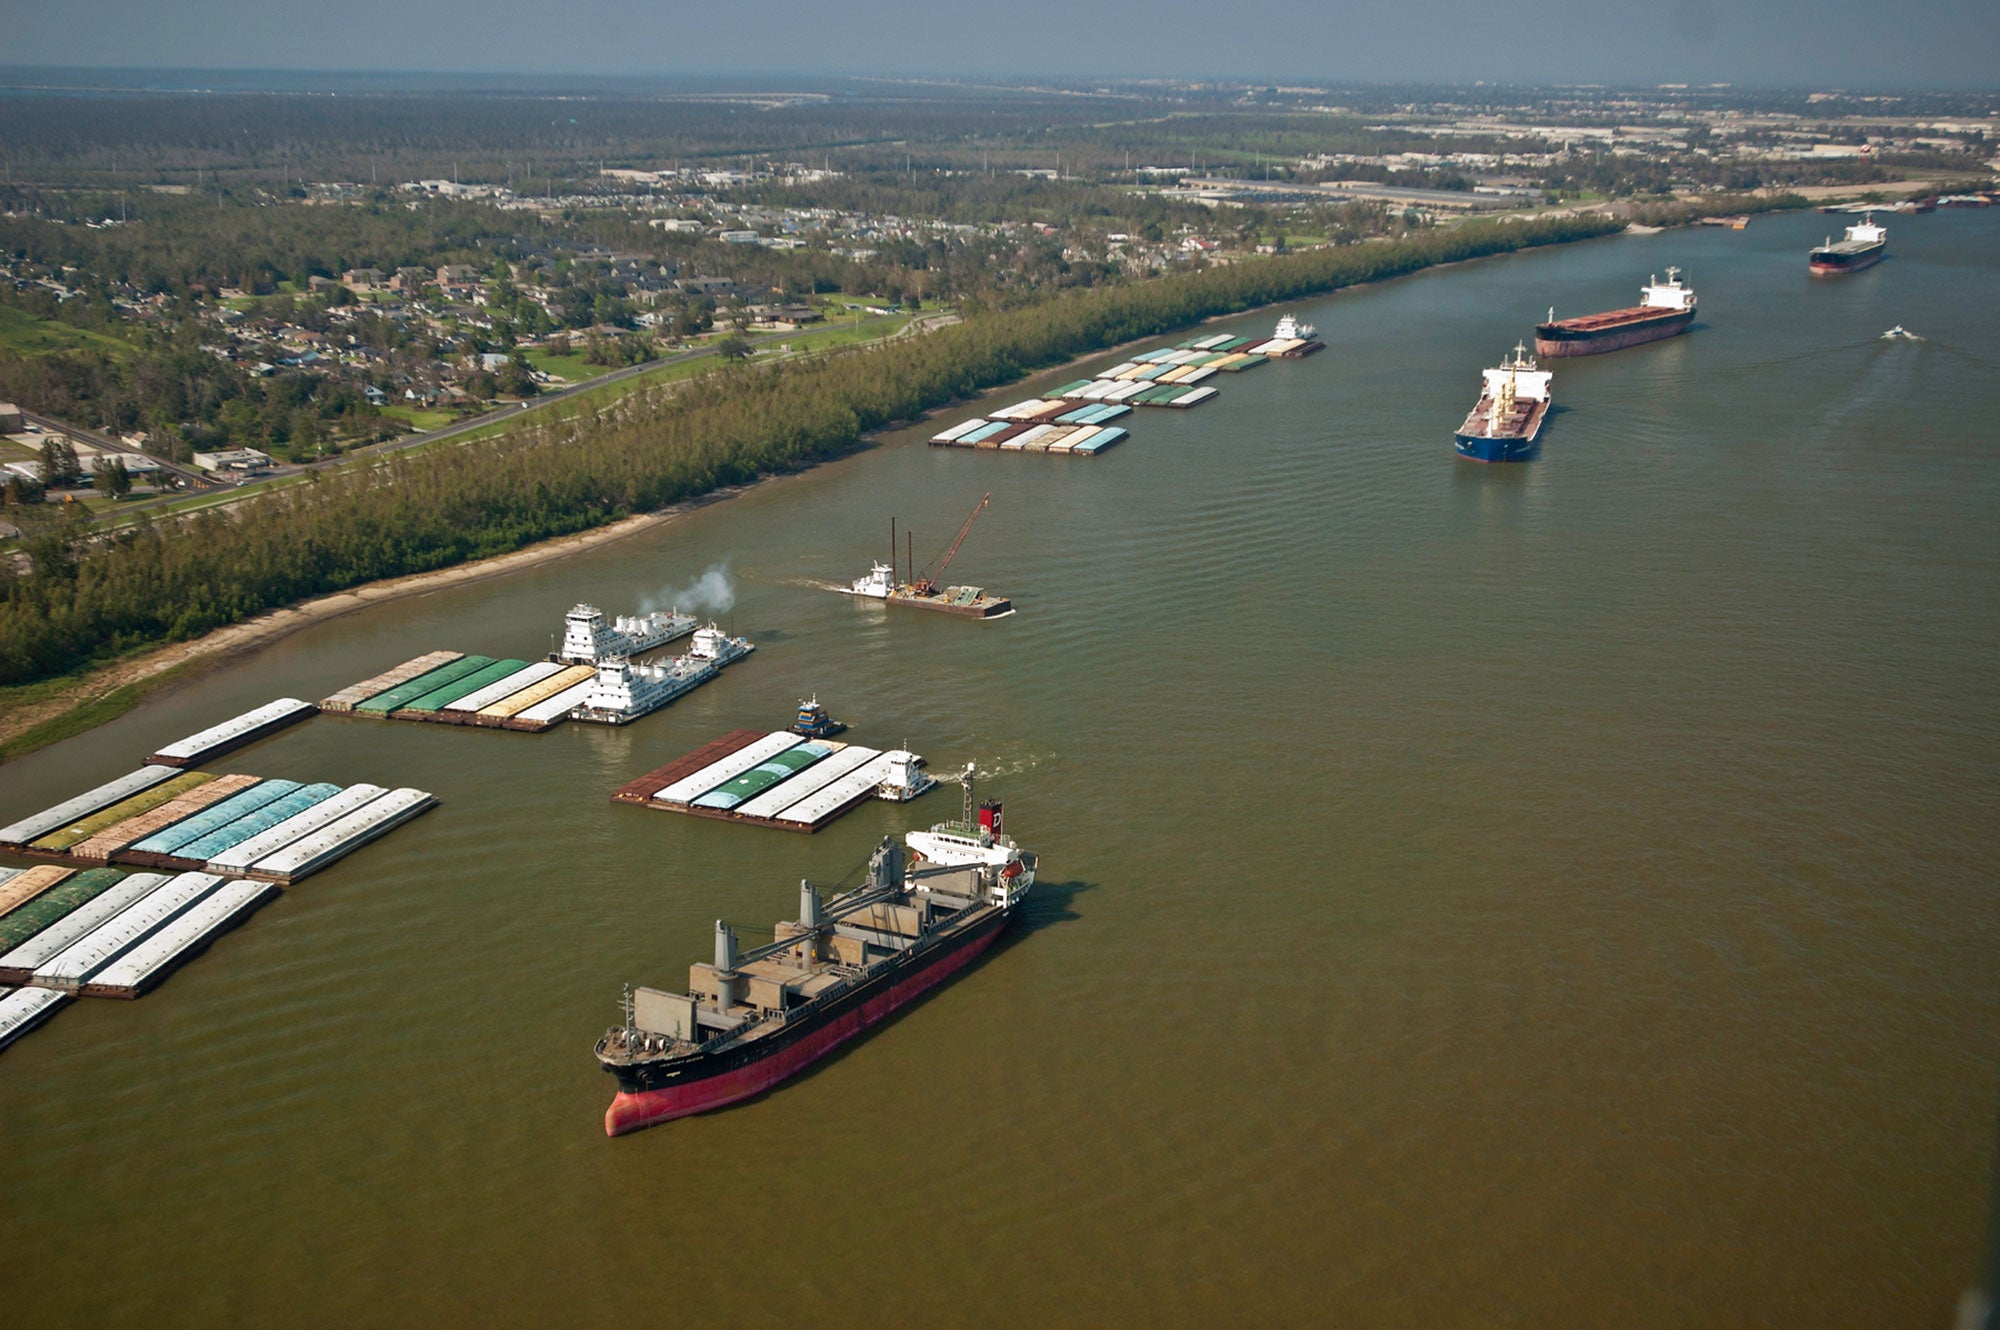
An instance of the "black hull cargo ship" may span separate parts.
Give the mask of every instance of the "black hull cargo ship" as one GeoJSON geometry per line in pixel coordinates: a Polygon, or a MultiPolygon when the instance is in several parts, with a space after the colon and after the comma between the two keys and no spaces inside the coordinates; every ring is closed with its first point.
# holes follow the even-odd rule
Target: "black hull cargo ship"
{"type": "Polygon", "coordinates": [[[1000,833],[998,804],[982,806],[979,823],[943,824],[907,837],[921,861],[906,870],[903,847],[886,838],[870,859],[868,880],[859,888],[825,901],[810,883],[801,883],[799,919],[778,923],[775,942],[740,953],[732,929],[717,921],[714,964],[694,964],[687,993],[627,988],[624,1022],[597,1041],[595,1056],[620,1087],[605,1117],[606,1134],[614,1136],[738,1102],[769,1089],[877,1024],[972,963],[998,938],[1033,884],[1035,858],[1000,833]]]}
{"type": "Polygon", "coordinates": [[[1847,227],[1842,242],[1832,242],[1830,236],[1824,244],[1809,251],[1809,272],[1818,275],[1838,275],[1862,270],[1879,262],[1886,252],[1886,229],[1874,223],[1871,214],[1861,224],[1847,227]]]}

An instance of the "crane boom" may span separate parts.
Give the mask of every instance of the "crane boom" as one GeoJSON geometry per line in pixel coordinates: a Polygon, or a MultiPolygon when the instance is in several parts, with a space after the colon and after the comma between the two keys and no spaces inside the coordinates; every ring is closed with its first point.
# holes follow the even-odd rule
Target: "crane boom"
{"type": "Polygon", "coordinates": [[[979,515],[990,504],[990,492],[987,492],[972,511],[950,546],[936,563],[935,574],[927,567],[923,575],[913,580],[912,590],[920,595],[934,595],[937,591],[937,584],[967,537],[979,515]]]}

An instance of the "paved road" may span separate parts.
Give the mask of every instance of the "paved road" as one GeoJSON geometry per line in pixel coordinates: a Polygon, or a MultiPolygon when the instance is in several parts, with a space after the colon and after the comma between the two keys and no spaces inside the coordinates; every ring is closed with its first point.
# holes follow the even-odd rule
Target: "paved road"
{"type": "Polygon", "coordinates": [[[22,410],[23,420],[49,433],[59,433],[92,446],[101,451],[147,458],[159,463],[162,470],[187,481],[191,490],[207,489],[212,483],[204,472],[155,457],[115,436],[77,426],[65,421],[22,410]]]}

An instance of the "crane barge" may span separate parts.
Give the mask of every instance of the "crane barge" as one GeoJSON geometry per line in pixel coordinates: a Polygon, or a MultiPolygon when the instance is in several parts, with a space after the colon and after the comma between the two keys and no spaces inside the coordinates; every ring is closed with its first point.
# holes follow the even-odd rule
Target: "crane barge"
{"type": "Polygon", "coordinates": [[[945,572],[963,545],[978,517],[990,505],[990,492],[983,496],[946,550],[920,573],[914,567],[913,535],[907,541],[909,568],[907,577],[900,576],[896,565],[896,531],[893,517],[889,563],[874,562],[868,575],[849,584],[845,594],[974,618],[995,618],[1014,613],[1009,599],[989,595],[981,586],[941,585],[945,572]]]}

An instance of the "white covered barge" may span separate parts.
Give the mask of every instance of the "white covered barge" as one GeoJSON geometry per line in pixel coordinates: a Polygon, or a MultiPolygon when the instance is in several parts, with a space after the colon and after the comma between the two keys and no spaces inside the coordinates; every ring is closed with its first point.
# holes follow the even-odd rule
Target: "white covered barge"
{"type": "Polygon", "coordinates": [[[883,751],[829,739],[805,739],[788,731],[767,733],[748,729],[732,732],[621,787],[612,797],[616,801],[724,820],[812,833],[871,798],[901,802],[918,797],[934,785],[921,757],[905,749],[883,751]]]}

